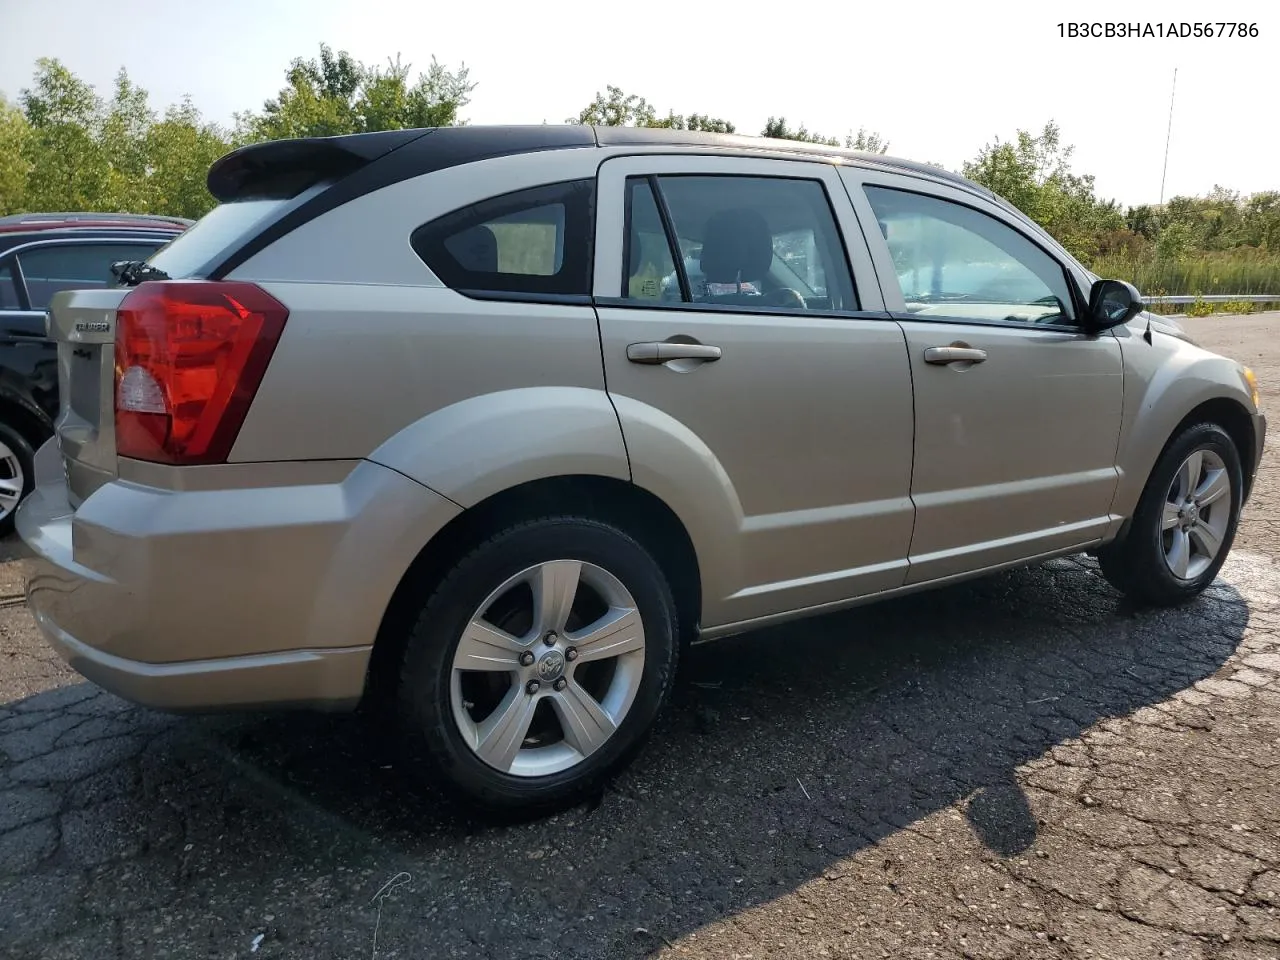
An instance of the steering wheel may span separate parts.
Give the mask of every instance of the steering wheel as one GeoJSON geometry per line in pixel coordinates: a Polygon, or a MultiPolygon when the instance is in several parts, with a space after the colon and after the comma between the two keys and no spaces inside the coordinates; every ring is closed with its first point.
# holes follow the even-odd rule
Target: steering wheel
{"type": "Polygon", "coordinates": [[[789,309],[807,309],[807,304],[800,292],[788,287],[783,287],[764,293],[761,299],[765,305],[789,309]]]}

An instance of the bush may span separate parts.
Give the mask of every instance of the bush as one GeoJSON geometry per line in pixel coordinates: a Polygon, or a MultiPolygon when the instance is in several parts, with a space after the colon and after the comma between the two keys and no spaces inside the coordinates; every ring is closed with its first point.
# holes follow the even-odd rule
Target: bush
{"type": "Polygon", "coordinates": [[[1202,317],[1209,316],[1213,311],[1212,305],[1205,301],[1201,297],[1197,297],[1196,301],[1187,307],[1186,314],[1191,317],[1202,317]]]}
{"type": "Polygon", "coordinates": [[[1230,301],[1224,304],[1222,308],[1224,312],[1235,314],[1252,314],[1255,309],[1255,304],[1250,301],[1230,301]]]}

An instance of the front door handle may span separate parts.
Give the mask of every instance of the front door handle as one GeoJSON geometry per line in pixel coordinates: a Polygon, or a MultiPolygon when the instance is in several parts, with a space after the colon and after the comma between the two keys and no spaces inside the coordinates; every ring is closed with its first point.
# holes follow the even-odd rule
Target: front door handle
{"type": "Polygon", "coordinates": [[[927,348],[924,352],[924,358],[927,363],[937,365],[943,365],[960,362],[975,363],[983,362],[988,358],[985,350],[965,346],[951,345],[949,346],[939,346],[927,348]]]}
{"type": "Polygon", "coordinates": [[[635,343],[627,345],[627,357],[629,361],[644,364],[663,364],[673,360],[690,360],[713,361],[720,359],[723,351],[718,346],[696,343],[661,341],[635,343]]]}

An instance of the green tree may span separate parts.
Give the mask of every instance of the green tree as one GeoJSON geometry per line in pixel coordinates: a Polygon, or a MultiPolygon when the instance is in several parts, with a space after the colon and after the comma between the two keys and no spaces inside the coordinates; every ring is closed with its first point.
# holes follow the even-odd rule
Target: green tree
{"type": "Polygon", "coordinates": [[[1101,202],[1095,196],[1093,176],[1075,174],[1069,166],[1074,147],[1062,143],[1059,128],[1050,120],[1037,135],[1019,129],[1013,141],[996,140],[983,147],[975,159],[964,164],[963,172],[966,177],[987,187],[1010,202],[1046,229],[1075,254],[1087,260],[1096,255],[1102,233],[1125,227],[1125,219],[1114,202],[1101,202]]]}
{"type": "Polygon", "coordinates": [[[1182,260],[1191,252],[1194,240],[1191,229],[1184,222],[1173,222],[1164,226],[1160,231],[1157,238],[1156,249],[1157,255],[1164,260],[1182,260]]]}
{"type": "Polygon", "coordinates": [[[776,117],[770,116],[760,136],[768,138],[783,139],[812,143],[878,154],[887,153],[888,142],[878,133],[860,127],[856,135],[850,133],[842,141],[834,137],[827,137],[815,132],[809,131],[802,123],[798,129],[792,129],[787,125],[785,117],[776,117]]]}
{"type": "Polygon", "coordinates": [[[265,140],[338,135],[356,132],[360,128],[354,102],[364,80],[364,67],[344,51],[335,55],[327,45],[321,44],[319,60],[293,59],[286,74],[286,85],[275,98],[265,101],[261,115],[244,114],[241,121],[247,128],[247,140],[265,140]]]}
{"type": "Polygon", "coordinates": [[[767,138],[783,139],[834,146],[840,146],[840,141],[833,137],[825,137],[815,132],[809,132],[802,123],[798,129],[789,128],[783,116],[776,117],[770,116],[760,136],[767,138]]]}
{"type": "Polygon", "coordinates": [[[433,58],[430,68],[411,85],[407,82],[411,65],[401,64],[399,56],[384,70],[376,69],[366,72],[356,107],[362,130],[368,131],[451,126],[459,124],[459,111],[468,103],[475,84],[469,81],[469,70],[464,66],[451,72],[433,58]]]}
{"type": "Polygon", "coordinates": [[[1149,240],[1154,239],[1158,229],[1159,211],[1152,205],[1145,204],[1129,208],[1126,214],[1127,229],[1149,240]]]}
{"type": "Polygon", "coordinates": [[[131,82],[125,69],[121,68],[115,77],[113,98],[105,105],[105,114],[91,124],[91,129],[96,128],[98,146],[107,165],[107,178],[99,204],[102,209],[115,211],[150,210],[152,205],[148,183],[151,161],[148,149],[148,134],[156,119],[150,107],[147,92],[131,82]]]}
{"type": "Polygon", "coordinates": [[[0,148],[0,204],[7,213],[20,210],[84,210],[150,212],[197,218],[214,205],[204,183],[209,165],[230,148],[225,131],[204,121],[189,99],[168,109],[160,120],[150,106],[146,91],[132,83],[124,69],[117,72],[111,98],[104,102],[91,87],[53,59],[38,62],[32,86],[22,91],[22,114],[8,107],[0,111],[0,143],[17,144],[11,148],[0,148]]]}
{"type": "Polygon", "coordinates": [[[56,59],[42,58],[37,61],[32,87],[22,89],[19,99],[30,129],[27,158],[31,165],[23,203],[31,210],[99,210],[106,196],[110,177],[110,165],[99,138],[103,105],[91,86],[78,78],[56,59]]]}
{"type": "Polygon", "coordinates": [[[303,137],[315,137],[431,126],[448,126],[458,123],[458,115],[475,87],[464,64],[453,72],[433,59],[430,69],[411,84],[409,80],[411,66],[395,59],[384,69],[366,67],[343,50],[335,54],[328,45],[321,44],[319,59],[295,58],[286,74],[287,84],[276,97],[265,102],[261,114],[237,114],[236,142],[303,137]]]}
{"type": "Polygon", "coordinates": [[[0,94],[0,215],[25,211],[27,181],[32,165],[28,157],[28,145],[31,132],[24,113],[0,94]]]}
{"type": "Polygon", "coordinates": [[[656,111],[645,99],[633,94],[625,94],[618,86],[606,85],[606,94],[597,93],[594,100],[580,111],[578,115],[567,119],[566,123],[604,126],[626,126],[649,127],[656,125],[656,111]]]}
{"type": "Polygon", "coordinates": [[[707,115],[694,113],[686,116],[669,110],[665,117],[659,117],[654,107],[645,99],[633,94],[627,94],[618,87],[607,84],[605,94],[597,92],[594,100],[586,106],[575,116],[567,119],[567,123],[600,126],[626,126],[726,133],[734,133],[736,128],[731,122],[707,115]]]}
{"type": "Polygon", "coordinates": [[[736,132],[735,125],[728,121],[699,114],[691,114],[686,117],[669,111],[668,116],[653,120],[643,125],[649,127],[717,133],[732,134],[736,132]]]}
{"type": "Polygon", "coordinates": [[[188,97],[181,104],[170,106],[161,120],[147,130],[145,147],[149,164],[148,190],[150,211],[197,219],[213,207],[214,201],[206,186],[208,168],[231,148],[227,132],[216,125],[205,122],[188,97]]]}
{"type": "Polygon", "coordinates": [[[846,136],[845,141],[845,148],[875,154],[886,154],[890,144],[878,133],[870,131],[860,127],[857,134],[846,136]]]}
{"type": "Polygon", "coordinates": [[[1264,191],[1251,195],[1245,205],[1243,218],[1242,235],[1245,242],[1251,245],[1280,253],[1280,191],[1264,191]]]}

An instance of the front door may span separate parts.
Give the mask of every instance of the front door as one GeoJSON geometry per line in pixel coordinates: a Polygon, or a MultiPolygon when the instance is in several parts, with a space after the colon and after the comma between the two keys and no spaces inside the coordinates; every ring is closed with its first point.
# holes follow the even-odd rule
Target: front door
{"type": "Polygon", "coordinates": [[[1091,337],[1080,328],[1081,296],[1076,279],[1042,242],[993,205],[969,193],[888,174],[846,172],[854,201],[876,221],[869,233],[887,303],[905,333],[915,390],[916,418],[912,496],[917,510],[908,583],[923,582],[1087,545],[1100,539],[1113,520],[1109,512],[1118,479],[1115,460],[1122,412],[1122,359],[1118,341],[1109,333],[1091,337]]]}
{"type": "Polygon", "coordinates": [[[837,172],[826,163],[725,157],[650,155],[608,159],[600,172],[595,289],[608,390],[618,411],[636,483],[683,509],[686,527],[711,531],[701,543],[704,629],[898,587],[904,582],[913,515],[910,499],[912,408],[910,373],[901,329],[884,314],[868,253],[837,172]]]}

